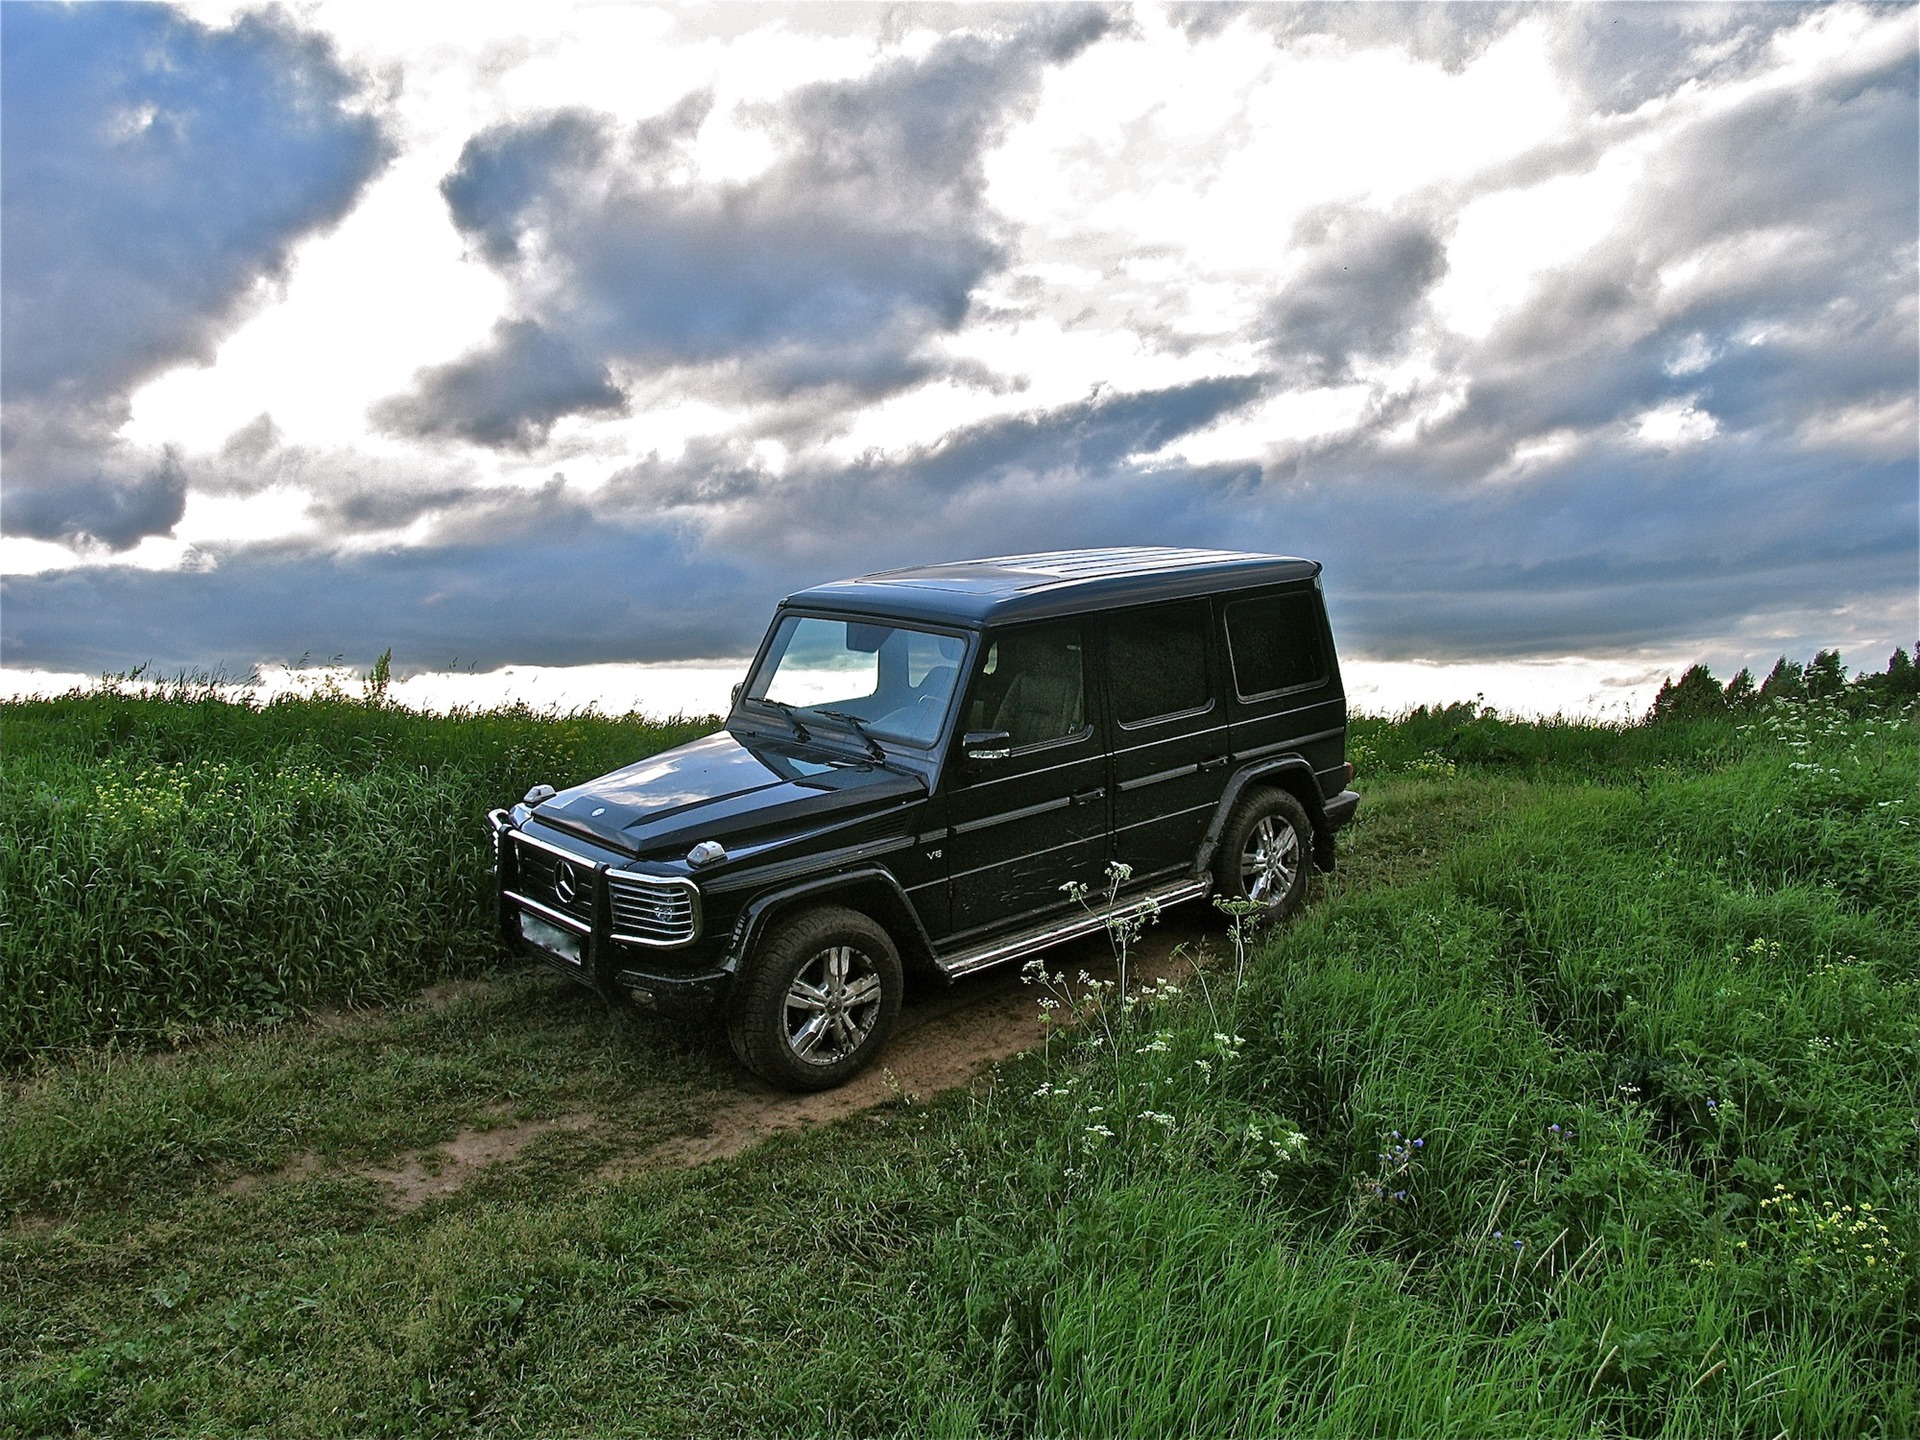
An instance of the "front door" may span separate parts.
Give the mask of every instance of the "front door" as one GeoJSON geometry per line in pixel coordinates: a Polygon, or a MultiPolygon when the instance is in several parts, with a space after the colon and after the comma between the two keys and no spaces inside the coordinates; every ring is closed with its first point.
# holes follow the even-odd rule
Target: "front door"
{"type": "Polygon", "coordinates": [[[1103,888],[1108,849],[1107,762],[1097,707],[1091,700],[1084,629],[1078,622],[1049,622],[992,633],[983,645],[964,705],[962,731],[1004,731],[1011,754],[1001,760],[969,761],[957,752],[952,762],[948,842],[955,938],[961,942],[1033,923],[1077,905],[1061,888],[1075,881],[1097,893],[1103,888]]]}

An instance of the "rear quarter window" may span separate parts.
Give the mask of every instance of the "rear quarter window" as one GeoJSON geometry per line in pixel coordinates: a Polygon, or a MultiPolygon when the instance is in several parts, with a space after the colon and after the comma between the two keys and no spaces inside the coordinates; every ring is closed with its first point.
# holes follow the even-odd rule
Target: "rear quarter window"
{"type": "Polygon", "coordinates": [[[1306,591],[1245,598],[1226,605],[1225,624],[1236,691],[1241,699],[1249,700],[1324,683],[1328,672],[1318,598],[1306,591]]]}

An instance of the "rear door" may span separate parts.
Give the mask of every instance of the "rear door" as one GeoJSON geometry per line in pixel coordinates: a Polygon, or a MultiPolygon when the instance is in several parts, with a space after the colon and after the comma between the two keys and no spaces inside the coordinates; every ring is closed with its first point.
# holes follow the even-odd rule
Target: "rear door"
{"type": "Polygon", "coordinates": [[[1201,598],[1160,604],[1112,614],[1105,623],[1105,671],[1113,725],[1112,758],[1115,858],[1132,867],[1134,884],[1188,872],[1223,787],[1229,747],[1226,707],[1221,703],[1211,601],[1201,598]]]}
{"type": "Polygon", "coordinates": [[[1323,795],[1337,794],[1344,780],[1345,700],[1319,588],[1312,583],[1228,596],[1222,606],[1228,663],[1229,714],[1236,763],[1289,752],[1303,754],[1316,773],[1323,795]]]}
{"type": "Polygon", "coordinates": [[[959,943],[1037,922],[1076,905],[1060,888],[1069,881],[1099,888],[1108,855],[1108,814],[1104,738],[1092,687],[1085,627],[1078,621],[1043,622],[990,633],[982,645],[963,705],[961,731],[1005,731],[1011,754],[1002,760],[969,762],[957,750],[950,764],[948,854],[951,871],[954,939],[959,943]]]}

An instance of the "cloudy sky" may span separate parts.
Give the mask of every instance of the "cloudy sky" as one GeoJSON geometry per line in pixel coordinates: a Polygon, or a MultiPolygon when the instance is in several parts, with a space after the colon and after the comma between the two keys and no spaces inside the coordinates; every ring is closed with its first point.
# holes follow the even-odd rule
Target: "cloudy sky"
{"type": "Polygon", "coordinates": [[[778,595],[812,581],[917,561],[1084,545],[1177,542],[1321,558],[1343,652],[1355,661],[1630,672],[1704,657],[1721,670],[1832,644],[1875,668],[1918,629],[1917,9],[1907,6],[1204,6],[82,5],[0,5],[0,419],[0,660],[12,670],[201,669],[392,650],[402,670],[690,661],[748,653],[778,595]]]}

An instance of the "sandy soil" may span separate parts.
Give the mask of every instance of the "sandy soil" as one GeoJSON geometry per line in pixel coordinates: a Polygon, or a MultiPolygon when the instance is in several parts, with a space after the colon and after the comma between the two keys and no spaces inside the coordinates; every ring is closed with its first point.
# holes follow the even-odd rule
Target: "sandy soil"
{"type": "MultiPolygon", "coordinates": [[[[703,1110],[704,1132],[674,1137],[602,1168],[601,1179],[658,1167],[690,1167],[738,1155],[772,1135],[806,1129],[903,1098],[915,1102],[972,1082],[996,1064],[1044,1042],[1040,992],[1022,980],[1019,961],[951,984],[927,977],[910,986],[899,1025],[874,1064],[848,1084],[833,1091],[798,1095],[774,1089],[737,1069],[730,1084],[714,1090],[703,1110]]],[[[499,1123],[469,1129],[438,1145],[356,1171],[387,1186],[393,1208],[406,1211],[455,1192],[482,1170],[515,1158],[529,1143],[554,1132],[585,1132],[609,1118],[585,1111],[537,1120],[499,1123]]],[[[1129,960],[1129,986],[1184,979],[1199,960],[1231,951],[1224,920],[1206,906],[1189,905],[1169,912],[1134,945],[1129,960]]],[[[1116,962],[1106,936],[1097,934],[1043,953],[1051,973],[1115,980],[1116,962]]],[[[225,1189],[243,1194],[267,1183],[309,1178],[325,1167],[319,1157],[305,1153],[272,1174],[236,1177],[225,1189]]],[[[431,1006],[486,988],[484,979],[433,987],[421,997],[431,1006]]],[[[322,1022],[352,1023],[345,1014],[322,1022]]]]}

